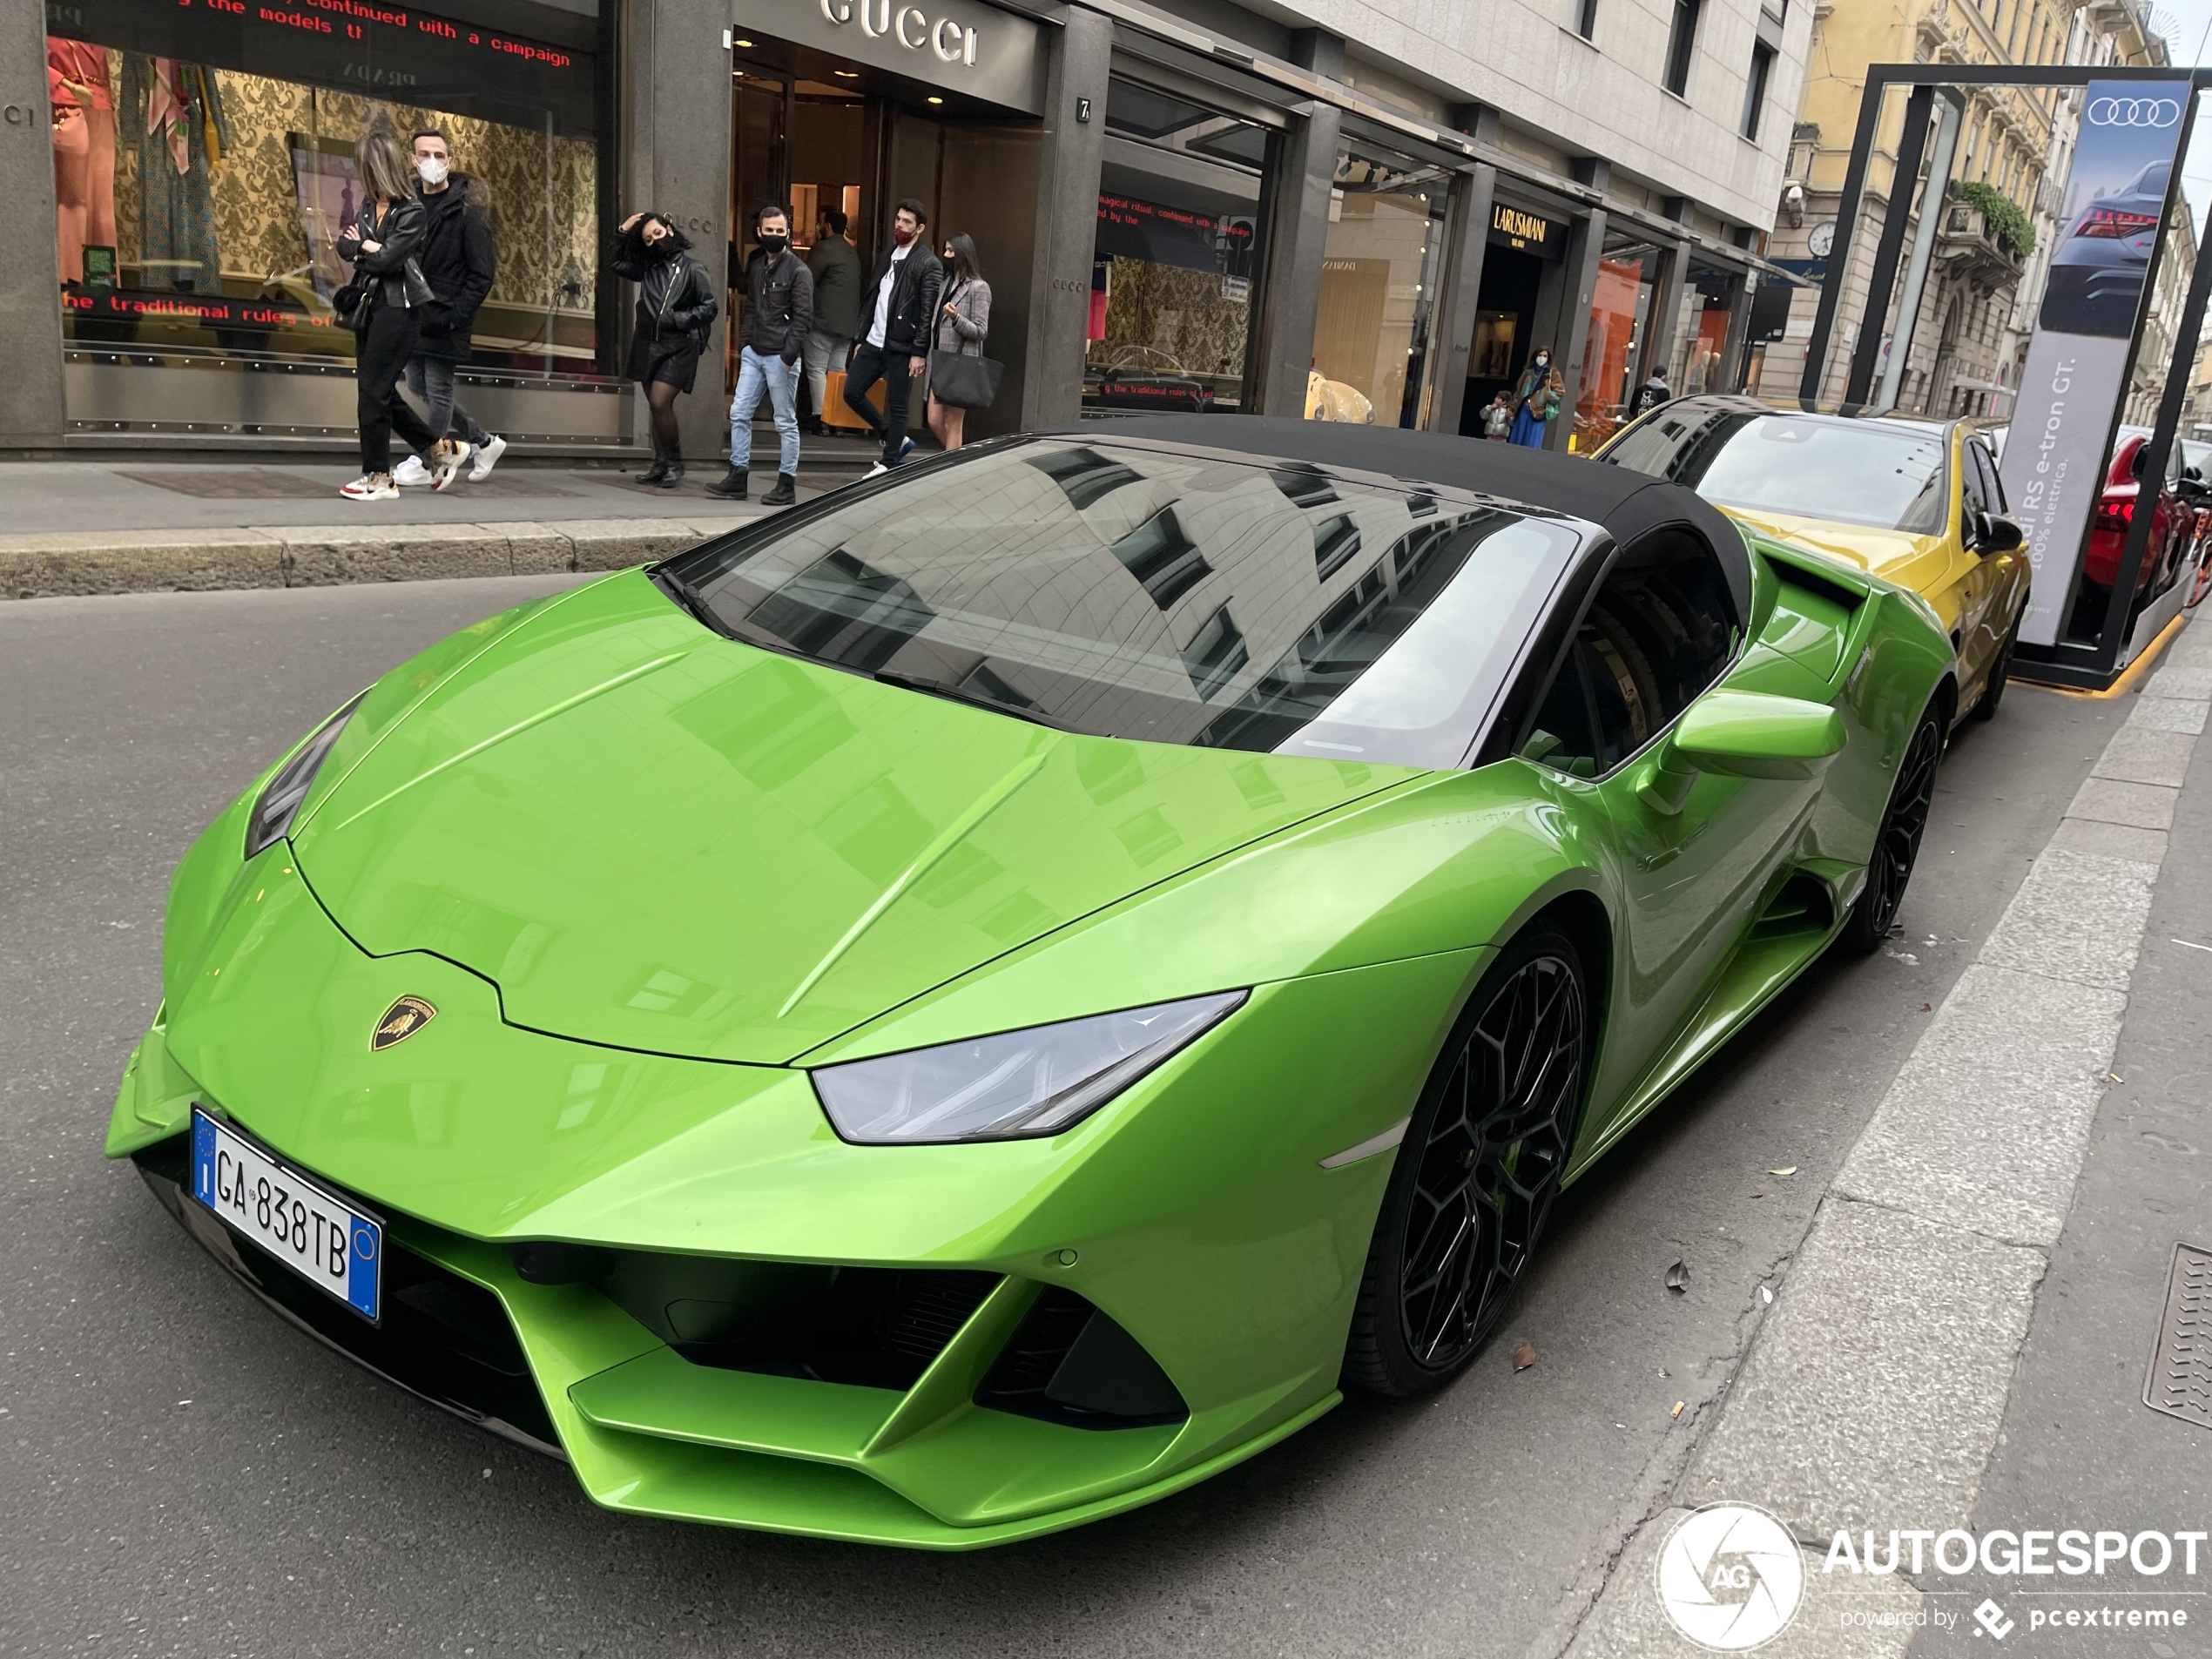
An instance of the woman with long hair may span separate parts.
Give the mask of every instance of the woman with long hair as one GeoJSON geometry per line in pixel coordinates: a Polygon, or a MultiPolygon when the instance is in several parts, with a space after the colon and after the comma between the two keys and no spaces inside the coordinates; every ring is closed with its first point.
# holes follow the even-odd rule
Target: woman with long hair
{"type": "Polygon", "coordinates": [[[655,460],[637,482],[663,489],[675,489],[685,476],[679,432],[672,405],[677,395],[692,391],[698,366],[718,306],[712,279],[689,251],[691,243],[665,214],[646,210],[631,215],[610,235],[606,263],[619,275],[640,285],[627,376],[639,385],[646,398],[655,460]]]}
{"type": "Polygon", "coordinates": [[[433,297],[416,262],[427,230],[427,209],[415,193],[414,169],[396,140],[382,128],[371,128],[355,145],[355,167],[362,197],[354,221],[336,240],[337,253],[354,266],[351,287],[358,295],[346,316],[356,336],[357,415],[362,475],[341,488],[341,496],[361,502],[398,498],[389,450],[395,428],[431,470],[433,487],[442,491],[455,475],[460,452],[432,431],[396,389],[417,341],[419,309],[433,297]]]}
{"type": "MultiPolygon", "coordinates": [[[[972,239],[962,233],[948,238],[943,247],[948,287],[934,334],[933,352],[981,358],[988,330],[991,303],[991,286],[981,278],[972,239]]],[[[947,451],[961,447],[967,408],[941,401],[933,373],[927,403],[927,424],[947,451]]]]}
{"type": "Polygon", "coordinates": [[[1563,379],[1548,346],[1538,346],[1518,382],[1514,398],[1515,409],[1508,442],[1525,447],[1543,447],[1549,421],[1558,418],[1564,393],[1563,379]]]}

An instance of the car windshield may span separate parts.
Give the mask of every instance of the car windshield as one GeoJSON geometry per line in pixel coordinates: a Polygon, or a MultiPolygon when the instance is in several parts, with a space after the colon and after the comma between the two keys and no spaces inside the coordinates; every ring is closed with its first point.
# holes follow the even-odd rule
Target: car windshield
{"type": "Polygon", "coordinates": [[[684,555],[663,569],[680,596],[733,638],[1089,735],[1441,767],[1460,765],[1482,727],[1516,653],[1582,540],[1573,523],[1453,492],[1347,476],[1312,465],[1103,437],[995,442],[844,490],[684,555]]]}
{"type": "Polygon", "coordinates": [[[1943,433],[1873,421],[1776,415],[1691,406],[1656,416],[1626,433],[1604,457],[1612,462],[1687,485],[1713,502],[1748,511],[1796,515],[1923,534],[1941,534],[1947,523],[1948,471],[1943,433]]]}

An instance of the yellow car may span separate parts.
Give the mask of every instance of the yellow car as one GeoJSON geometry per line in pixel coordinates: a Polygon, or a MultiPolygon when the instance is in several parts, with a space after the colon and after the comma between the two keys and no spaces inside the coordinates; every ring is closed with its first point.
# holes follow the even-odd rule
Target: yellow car
{"type": "Polygon", "coordinates": [[[1993,447],[1974,421],[1817,414],[1775,408],[1745,396],[1687,397],[1660,405],[1614,435],[1592,458],[1686,484],[1758,532],[1802,545],[1919,592],[1933,606],[1958,654],[1959,693],[1953,717],[1993,717],[2003,691],[2032,574],[2020,528],[2007,517],[1993,447]]]}

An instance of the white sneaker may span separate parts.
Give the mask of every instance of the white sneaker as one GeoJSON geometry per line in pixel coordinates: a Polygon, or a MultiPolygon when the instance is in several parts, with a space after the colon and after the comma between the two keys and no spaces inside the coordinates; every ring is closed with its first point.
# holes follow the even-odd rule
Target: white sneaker
{"type": "Polygon", "coordinates": [[[494,435],[475,448],[475,460],[469,475],[470,482],[481,482],[489,476],[500,460],[508,446],[504,438],[494,435]]]}
{"type": "Polygon", "coordinates": [[[890,469],[885,463],[879,462],[871,467],[867,472],[863,475],[864,478],[871,478],[887,472],[890,469]]]}
{"type": "Polygon", "coordinates": [[[430,486],[434,491],[443,492],[459,479],[461,468],[473,452],[472,446],[457,440],[451,440],[445,454],[433,460],[429,466],[431,476],[430,486]]]}
{"type": "Polygon", "coordinates": [[[418,456],[409,455],[397,467],[393,475],[393,482],[402,488],[411,488],[427,485],[431,482],[431,475],[418,456]]]}
{"type": "Polygon", "coordinates": [[[389,473],[380,475],[366,475],[342,487],[340,492],[345,498],[358,502],[397,499],[401,493],[389,473]]]}

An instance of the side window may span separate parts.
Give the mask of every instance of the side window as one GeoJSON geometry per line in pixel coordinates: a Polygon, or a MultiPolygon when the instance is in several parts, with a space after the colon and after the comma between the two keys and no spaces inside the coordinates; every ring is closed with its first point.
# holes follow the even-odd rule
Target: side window
{"type": "Polygon", "coordinates": [[[1963,464],[1961,469],[1962,510],[1965,515],[1997,510],[1988,488],[1985,460],[1979,446],[1970,441],[1962,445],[1963,464]]]}
{"type": "Polygon", "coordinates": [[[1981,442],[1976,441],[1969,446],[1977,469],[1983,476],[1985,496],[1989,504],[1988,510],[2001,514],[2009,510],[2001,482],[2001,473],[1993,455],[1981,442]]]}
{"type": "Polygon", "coordinates": [[[1568,661],[1555,678],[1521,753],[1577,776],[1592,776],[1608,772],[1669,726],[1723,671],[1732,653],[1736,635],[1724,577],[1710,550],[1694,536],[1678,531],[1661,533],[1627,550],[1608,574],[1579,629],[1568,661]]]}
{"type": "Polygon", "coordinates": [[[1522,757],[1576,777],[1594,778],[1602,768],[1584,683],[1583,664],[1588,651],[1580,639],[1561,662],[1535,718],[1530,734],[1519,752],[1522,757]]]}

